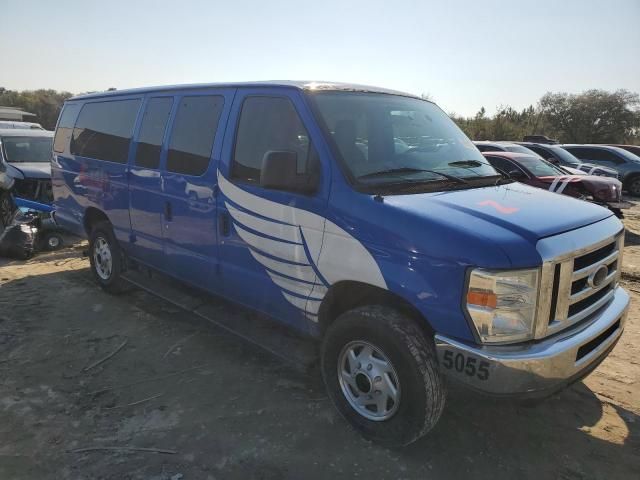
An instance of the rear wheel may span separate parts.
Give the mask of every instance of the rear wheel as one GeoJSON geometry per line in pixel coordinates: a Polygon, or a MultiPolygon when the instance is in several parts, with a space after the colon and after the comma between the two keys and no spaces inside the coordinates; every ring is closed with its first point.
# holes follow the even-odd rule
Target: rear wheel
{"type": "Polygon", "coordinates": [[[433,343],[410,318],[392,309],[380,306],[370,306],[355,309],[342,314],[328,330],[323,341],[321,367],[324,380],[329,394],[337,409],[354,428],[367,438],[389,446],[400,446],[409,444],[427,433],[437,422],[444,407],[446,393],[444,384],[439,373],[433,343]]]}
{"type": "Polygon", "coordinates": [[[122,253],[109,222],[99,222],[92,228],[89,243],[89,257],[92,270],[94,276],[102,288],[111,293],[117,293],[122,291],[124,287],[124,281],[121,277],[123,262],[122,253]]]}

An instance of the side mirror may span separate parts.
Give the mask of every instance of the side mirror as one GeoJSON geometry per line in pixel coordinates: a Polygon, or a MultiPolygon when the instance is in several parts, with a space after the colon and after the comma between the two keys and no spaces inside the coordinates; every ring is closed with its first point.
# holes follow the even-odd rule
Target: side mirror
{"type": "Polygon", "coordinates": [[[297,174],[297,153],[292,151],[284,151],[269,151],[265,153],[262,162],[260,176],[260,185],[264,188],[297,192],[309,194],[316,191],[318,182],[318,176],[308,173],[297,174]]]}
{"type": "Polygon", "coordinates": [[[554,157],[551,157],[547,158],[547,160],[548,162],[553,164],[556,165],[560,165],[560,163],[558,159],[554,157]]]}

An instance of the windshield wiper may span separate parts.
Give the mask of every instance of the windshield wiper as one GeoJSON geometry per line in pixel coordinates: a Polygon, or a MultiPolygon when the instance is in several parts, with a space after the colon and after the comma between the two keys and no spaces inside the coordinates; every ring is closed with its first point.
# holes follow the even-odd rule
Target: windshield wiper
{"type": "Polygon", "coordinates": [[[367,174],[357,177],[357,179],[375,178],[390,175],[396,175],[406,173],[418,173],[423,172],[438,175],[448,180],[462,184],[468,184],[469,182],[464,179],[459,177],[434,170],[408,167],[402,167],[375,172],[367,174]]]}
{"type": "Polygon", "coordinates": [[[456,161],[448,163],[449,166],[460,167],[479,167],[483,165],[490,165],[490,164],[476,160],[458,160],[460,161],[456,161]]]}

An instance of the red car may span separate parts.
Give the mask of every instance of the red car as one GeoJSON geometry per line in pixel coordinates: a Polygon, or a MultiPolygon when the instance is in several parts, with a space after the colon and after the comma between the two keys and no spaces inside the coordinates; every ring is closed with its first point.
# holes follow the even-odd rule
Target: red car
{"type": "Polygon", "coordinates": [[[497,152],[482,152],[488,162],[502,174],[520,182],[557,193],[593,202],[611,209],[618,217],[622,217],[622,209],[629,208],[631,204],[622,200],[622,184],[619,180],[609,177],[589,175],[574,175],[544,160],[537,156],[519,153],[496,151],[497,152]]]}

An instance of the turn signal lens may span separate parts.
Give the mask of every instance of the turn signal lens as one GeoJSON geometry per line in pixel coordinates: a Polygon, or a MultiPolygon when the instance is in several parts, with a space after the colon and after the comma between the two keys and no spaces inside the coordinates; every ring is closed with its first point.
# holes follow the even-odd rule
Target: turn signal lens
{"type": "Polygon", "coordinates": [[[494,309],[497,305],[497,298],[496,294],[492,292],[480,291],[469,291],[467,295],[467,303],[471,305],[482,307],[486,307],[494,309]]]}

